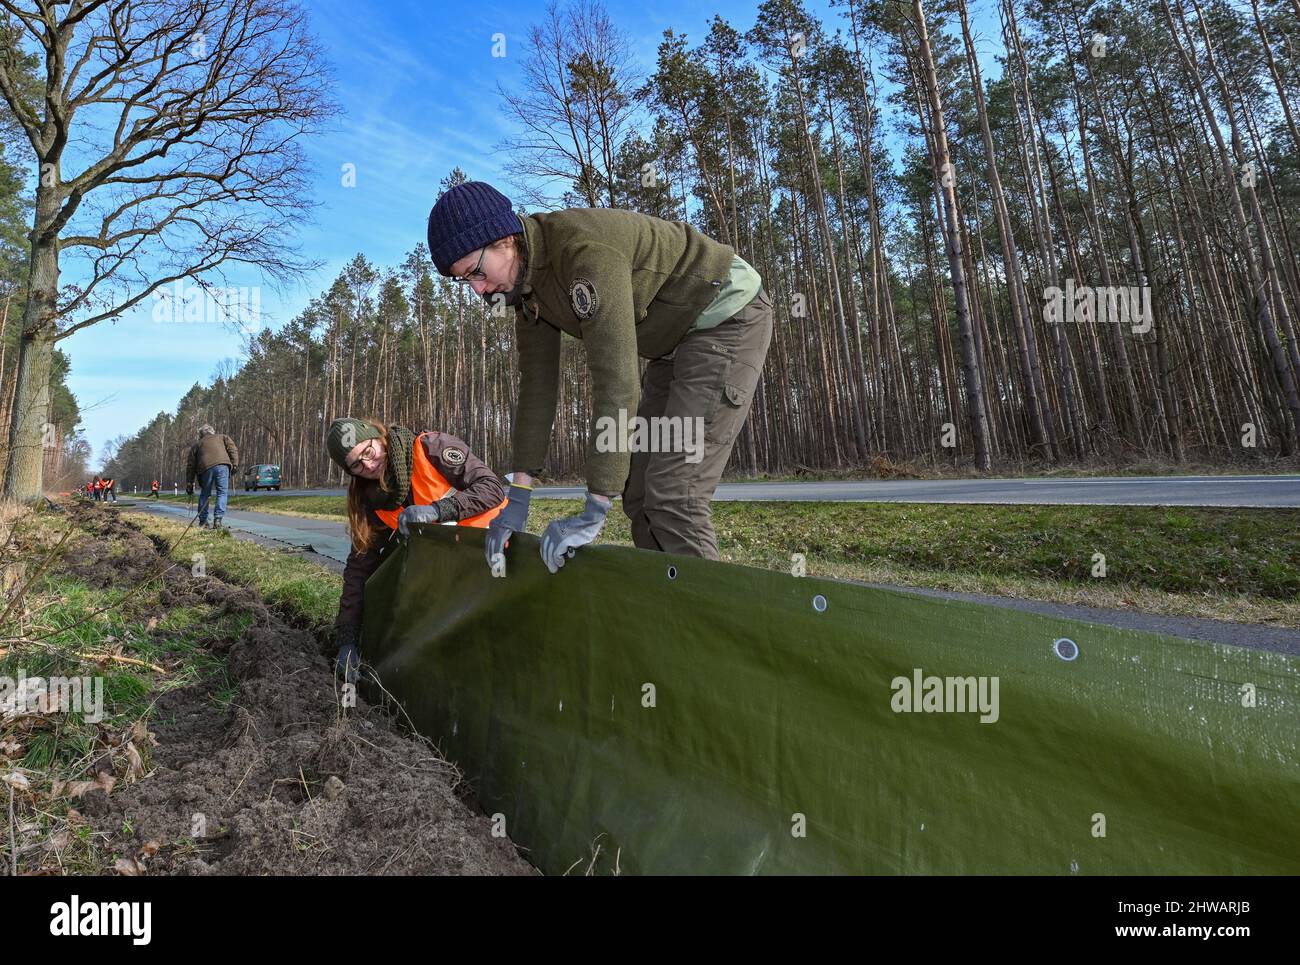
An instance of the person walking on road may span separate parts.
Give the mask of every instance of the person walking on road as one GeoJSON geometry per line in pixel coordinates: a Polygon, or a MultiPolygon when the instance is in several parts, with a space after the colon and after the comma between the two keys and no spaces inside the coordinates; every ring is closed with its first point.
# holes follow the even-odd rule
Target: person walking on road
{"type": "Polygon", "coordinates": [[[159,498],[159,481],[155,478],[151,483],[151,497],[155,500],[159,498]]]}
{"type": "Polygon", "coordinates": [[[417,432],[398,424],[386,425],[376,420],[347,417],[334,420],[326,433],[327,454],[348,476],[347,506],[351,547],[345,566],[340,604],[335,623],[335,642],[338,646],[336,666],[348,682],[355,682],[359,661],[365,585],[392,544],[394,532],[406,537],[413,523],[434,523],[486,527],[505,507],[505,492],[496,474],[457,437],[440,431],[417,432]]]}
{"type": "Polygon", "coordinates": [[[212,529],[220,529],[226,509],[230,478],[237,471],[239,460],[238,449],[229,436],[217,433],[212,426],[205,424],[198,429],[198,441],[191,447],[187,461],[185,475],[187,495],[194,495],[194,478],[199,480],[201,487],[198,506],[198,521],[200,528],[206,528],[210,498],[215,495],[212,522],[212,529]]]}
{"type": "Polygon", "coordinates": [[[567,550],[592,542],[600,532],[614,496],[621,494],[637,548],[719,559],[709,504],[751,405],[772,336],[773,310],[758,273],[730,248],[686,224],[616,209],[571,209],[519,217],[506,197],[484,182],[462,182],[436,201],[428,219],[428,246],[440,274],[458,279],[490,304],[513,305],[520,375],[513,429],[510,506],[489,529],[486,551],[490,565],[513,533],[526,528],[531,487],[545,460],[556,414],[562,332],[583,340],[592,393],[592,422],[586,462],[587,493],[583,513],[551,523],[542,535],[541,555],[552,574],[564,565],[567,550]],[[651,442],[665,427],[671,435],[670,452],[651,442]],[[638,385],[639,358],[650,360],[638,385]]]}

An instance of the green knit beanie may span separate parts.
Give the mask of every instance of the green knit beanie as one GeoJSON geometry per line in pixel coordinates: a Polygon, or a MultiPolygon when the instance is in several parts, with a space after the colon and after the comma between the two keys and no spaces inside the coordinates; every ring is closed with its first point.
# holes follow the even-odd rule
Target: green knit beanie
{"type": "Polygon", "coordinates": [[[357,444],[381,437],[381,431],[370,423],[356,418],[347,417],[336,419],[327,430],[326,445],[330,457],[340,468],[347,469],[346,461],[348,454],[357,444]]]}

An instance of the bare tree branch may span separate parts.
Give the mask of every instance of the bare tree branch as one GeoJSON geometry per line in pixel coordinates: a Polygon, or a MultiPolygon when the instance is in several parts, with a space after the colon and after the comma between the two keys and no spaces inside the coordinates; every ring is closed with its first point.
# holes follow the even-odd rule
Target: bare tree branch
{"type": "Polygon", "coordinates": [[[30,143],[38,171],[20,369],[5,493],[27,497],[39,481],[40,465],[25,454],[40,429],[53,344],[82,329],[136,308],[167,285],[185,278],[204,286],[205,274],[221,278],[234,265],[247,265],[280,285],[312,266],[289,240],[311,209],[307,165],[300,142],[337,111],[328,95],[329,75],[301,7],[290,0],[0,0],[0,93],[30,143]],[[32,56],[43,59],[43,90],[32,90],[32,56]],[[75,160],[81,169],[64,171],[75,160]]]}

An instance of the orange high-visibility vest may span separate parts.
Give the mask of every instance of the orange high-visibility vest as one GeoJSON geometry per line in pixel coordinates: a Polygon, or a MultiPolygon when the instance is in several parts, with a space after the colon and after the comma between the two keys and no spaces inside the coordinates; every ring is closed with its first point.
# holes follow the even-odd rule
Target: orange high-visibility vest
{"type": "MultiPolygon", "coordinates": [[[[421,441],[425,432],[415,438],[412,466],[411,493],[413,505],[432,505],[456,490],[434,466],[427,455],[421,441]]],[[[499,505],[474,516],[460,519],[457,525],[483,528],[504,509],[509,499],[504,499],[499,505]]],[[[390,510],[376,510],[376,515],[391,529],[396,529],[402,508],[390,510]]]]}

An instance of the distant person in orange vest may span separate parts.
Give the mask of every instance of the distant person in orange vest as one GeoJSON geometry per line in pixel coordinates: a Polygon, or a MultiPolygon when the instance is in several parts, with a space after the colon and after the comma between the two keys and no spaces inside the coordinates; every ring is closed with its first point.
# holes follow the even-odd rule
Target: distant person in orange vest
{"type": "Polygon", "coordinates": [[[101,477],[96,476],[93,483],[94,489],[94,498],[97,502],[103,500],[103,489],[104,485],[101,477]]]}
{"type": "Polygon", "coordinates": [[[155,479],[151,481],[151,494],[152,498],[157,499],[159,498],[159,481],[155,479]]]}
{"type": "Polygon", "coordinates": [[[104,485],[105,501],[117,502],[115,491],[115,481],[114,477],[109,477],[104,480],[104,485]]]}
{"type": "Polygon", "coordinates": [[[348,682],[356,682],[365,584],[379,565],[396,532],[405,537],[412,523],[453,523],[464,526],[485,527],[505,506],[505,490],[495,473],[457,437],[439,431],[416,432],[402,425],[385,425],[374,420],[347,417],[334,420],[326,435],[326,448],[332,460],[348,474],[348,518],[352,547],[345,565],[339,610],[335,623],[335,641],[339,646],[337,666],[348,682]]]}

